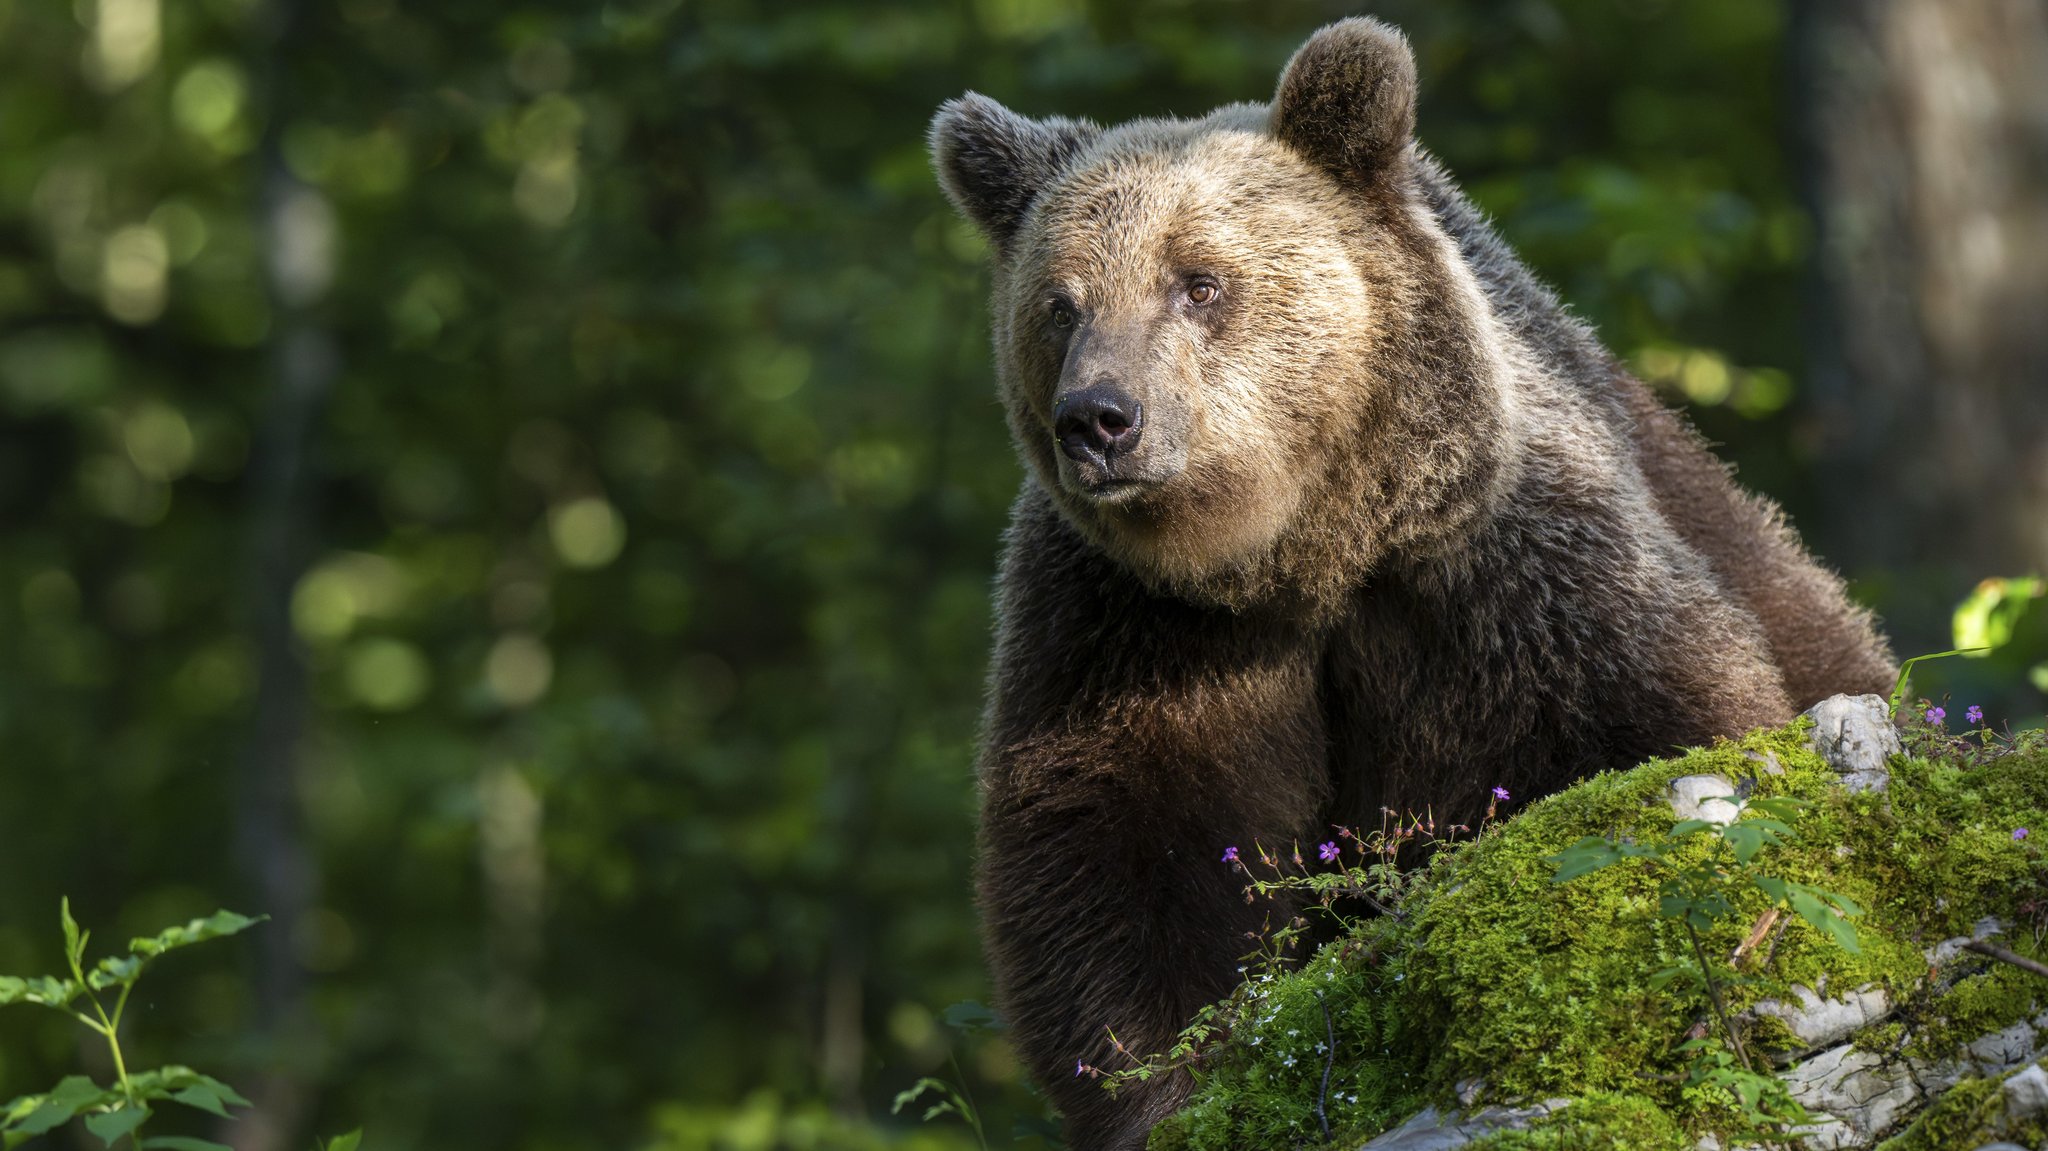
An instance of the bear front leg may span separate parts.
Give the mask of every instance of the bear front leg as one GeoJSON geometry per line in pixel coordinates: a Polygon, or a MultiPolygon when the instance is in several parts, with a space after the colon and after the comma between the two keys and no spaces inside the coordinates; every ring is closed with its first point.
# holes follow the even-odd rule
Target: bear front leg
{"type": "Polygon", "coordinates": [[[1141,1149],[1151,1126],[1181,1105],[1192,1083],[1184,1071],[1124,1087],[1114,1096],[1080,1065],[1115,1071],[1166,1049],[1201,1007],[1229,993],[1259,930],[1284,923],[1295,907],[1246,903],[1243,876],[1220,859],[1224,846],[1238,844],[1250,859],[1255,841],[1284,850],[1293,838],[1313,829],[1317,792],[1285,765],[1291,749],[1237,759],[1226,746],[1209,755],[1177,741],[1148,742],[1125,715],[1099,725],[1092,736],[1071,733],[995,750],[983,813],[979,886],[988,949],[1017,1051],[1066,1117],[1067,1141],[1074,1151],[1141,1149]]]}
{"type": "Polygon", "coordinates": [[[1018,570],[1049,557],[1035,548],[1019,556],[1014,541],[981,771],[983,796],[978,885],[987,948],[1017,1051],[1066,1116],[1074,1151],[1141,1148],[1152,1124],[1179,1105],[1191,1084],[1184,1071],[1111,1093],[1077,1068],[1083,1064],[1113,1070],[1131,1065],[1112,1045],[1111,1034],[1135,1057],[1164,1052],[1198,1009],[1230,992],[1257,931],[1282,924],[1293,909],[1245,902],[1243,876],[1220,859],[1226,846],[1290,850],[1295,838],[1313,835],[1328,791],[1328,748],[1317,690],[1314,638],[1286,623],[1206,610],[1146,595],[1107,563],[1052,563],[1027,579],[1018,570]]]}

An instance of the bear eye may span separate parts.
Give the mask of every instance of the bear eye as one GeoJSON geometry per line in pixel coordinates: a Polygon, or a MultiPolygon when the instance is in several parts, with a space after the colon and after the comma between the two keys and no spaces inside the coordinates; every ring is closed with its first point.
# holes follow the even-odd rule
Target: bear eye
{"type": "Polygon", "coordinates": [[[1194,280],[1189,286],[1186,293],[1188,301],[1197,306],[1203,306],[1213,303],[1220,295],[1220,287],[1214,280],[1205,277],[1194,280]]]}
{"type": "Polygon", "coordinates": [[[1063,301],[1055,300],[1050,303],[1050,320],[1054,327],[1061,329],[1067,329],[1073,325],[1075,318],[1072,308],[1063,301]]]}

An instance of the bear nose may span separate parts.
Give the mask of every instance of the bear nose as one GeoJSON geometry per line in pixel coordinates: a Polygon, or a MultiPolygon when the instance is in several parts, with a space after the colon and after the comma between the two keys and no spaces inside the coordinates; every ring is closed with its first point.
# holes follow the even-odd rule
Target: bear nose
{"type": "Polygon", "coordinates": [[[1142,408],[1133,398],[1112,386],[1099,384],[1067,395],[1056,403],[1053,414],[1055,436],[1065,454],[1078,462],[1106,463],[1111,455],[1132,451],[1141,435],[1142,408]]]}

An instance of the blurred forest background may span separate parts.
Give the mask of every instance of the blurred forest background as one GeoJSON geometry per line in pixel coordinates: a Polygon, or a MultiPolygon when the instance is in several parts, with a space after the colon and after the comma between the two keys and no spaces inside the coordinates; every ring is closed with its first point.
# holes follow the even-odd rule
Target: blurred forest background
{"type": "MultiPolygon", "coordinates": [[[[196,1063],[258,1097],[256,1113],[211,1134],[260,1151],[363,1125],[372,1149],[969,1147],[964,1126],[888,1114],[892,1095],[931,1072],[971,1087],[998,1145],[1040,1114],[999,1038],[949,1029],[947,1005],[988,997],[970,902],[972,751],[987,649],[992,558],[1019,473],[992,398],[981,246],[939,196],[922,142],[934,106],[971,86],[1026,112],[1119,120],[1265,98],[1292,48],[1350,5],[1302,0],[808,0],[0,0],[0,973],[54,969],[60,894],[108,944],[223,905],[273,919],[250,935],[166,962],[131,1013],[139,1056],[196,1063]]],[[[1950,647],[1950,613],[1980,579],[2048,568],[2048,18],[2038,0],[1514,0],[1387,0],[1421,59],[1421,132],[1536,268],[1735,462],[1884,615],[1902,655],[1950,647]]],[[[1930,666],[1922,689],[2037,724],[2048,684],[2048,611],[2036,610],[1992,658],[1930,666]]],[[[98,1065],[54,1014],[0,1013],[0,1099],[98,1065]]]]}

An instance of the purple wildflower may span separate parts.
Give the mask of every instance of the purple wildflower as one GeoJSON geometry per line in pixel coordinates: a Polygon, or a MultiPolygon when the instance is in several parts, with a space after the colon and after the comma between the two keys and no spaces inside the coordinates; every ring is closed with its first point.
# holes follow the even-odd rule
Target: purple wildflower
{"type": "Polygon", "coordinates": [[[1967,709],[1965,719],[1973,725],[1982,723],[1984,713],[1981,707],[1973,704],[1967,709]]]}
{"type": "Polygon", "coordinates": [[[1321,843],[1318,848],[1318,854],[1321,861],[1326,863],[1336,861],[1339,856],[1339,849],[1335,841],[1321,843]]]}
{"type": "Polygon", "coordinates": [[[1510,797],[1508,790],[1503,787],[1495,786],[1492,790],[1492,795],[1496,801],[1507,801],[1510,797]]]}
{"type": "Polygon", "coordinates": [[[1077,1060],[1075,1076],[1079,1077],[1085,1074],[1087,1069],[1086,1065],[1084,1061],[1077,1060]]]}
{"type": "Polygon", "coordinates": [[[1222,862],[1234,864],[1239,861],[1239,849],[1234,845],[1226,847],[1221,859],[1222,862]]]}
{"type": "Polygon", "coordinates": [[[2029,830],[2024,827],[2019,827],[2013,832],[2012,837],[2014,841],[2023,841],[2029,836],[2029,830]]]}
{"type": "Polygon", "coordinates": [[[1944,724],[1946,717],[1946,710],[1938,705],[1927,709],[1923,716],[1929,724],[1939,725],[1944,724]]]}

